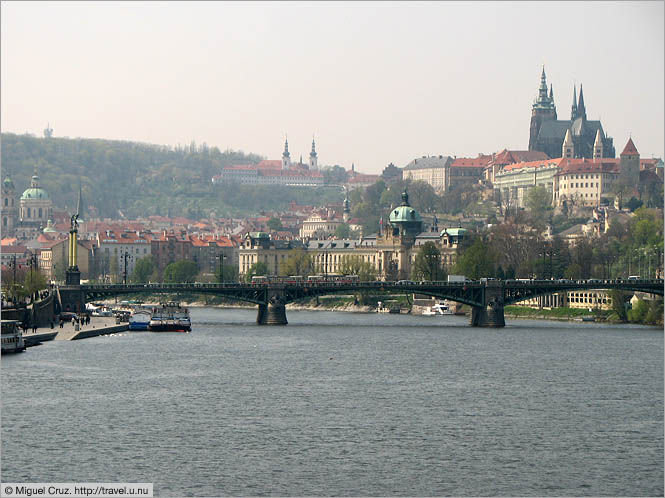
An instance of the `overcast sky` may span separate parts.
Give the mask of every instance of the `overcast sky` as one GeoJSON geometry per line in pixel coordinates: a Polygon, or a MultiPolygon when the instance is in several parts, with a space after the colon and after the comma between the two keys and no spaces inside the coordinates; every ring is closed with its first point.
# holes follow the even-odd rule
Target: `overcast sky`
{"type": "Polygon", "coordinates": [[[320,164],[337,165],[377,174],[391,161],[401,167],[417,156],[439,154],[471,157],[504,149],[527,149],[531,105],[537,93],[543,63],[554,93],[559,119],[569,118],[574,83],[583,84],[588,119],[599,119],[620,154],[630,133],[642,157],[664,157],[664,2],[420,2],[275,2],[261,3],[199,2],[1,2],[1,131],[40,135],[49,121],[56,136],[120,139],[170,145],[206,142],[209,146],[255,153],[279,160],[287,134],[292,158],[307,158],[315,135],[320,164]]]}

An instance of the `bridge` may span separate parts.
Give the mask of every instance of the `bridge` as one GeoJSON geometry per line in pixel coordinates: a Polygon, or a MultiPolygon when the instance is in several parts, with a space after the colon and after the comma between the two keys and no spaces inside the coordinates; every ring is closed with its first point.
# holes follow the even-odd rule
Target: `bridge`
{"type": "Polygon", "coordinates": [[[505,327],[504,306],[551,293],[575,290],[609,290],[636,291],[663,296],[664,290],[663,279],[651,280],[620,279],[610,280],[591,279],[587,280],[504,280],[484,279],[464,282],[398,281],[386,281],[364,282],[339,280],[335,281],[297,281],[286,278],[282,281],[250,284],[232,283],[121,284],[99,284],[65,285],[58,287],[63,310],[79,311],[84,309],[86,302],[130,294],[168,294],[181,293],[219,296],[234,300],[258,304],[257,324],[282,325],[287,324],[285,305],[300,300],[324,295],[366,292],[371,293],[415,293],[458,302],[469,305],[472,310],[470,325],[482,327],[505,327]]]}

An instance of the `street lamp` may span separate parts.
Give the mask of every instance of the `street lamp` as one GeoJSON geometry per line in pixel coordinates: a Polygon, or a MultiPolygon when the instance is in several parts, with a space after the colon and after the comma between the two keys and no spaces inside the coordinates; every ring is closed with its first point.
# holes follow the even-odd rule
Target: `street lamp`
{"type": "Polygon", "coordinates": [[[127,285],[127,261],[130,256],[128,252],[126,250],[122,255],[124,262],[124,263],[123,284],[127,285]]]}

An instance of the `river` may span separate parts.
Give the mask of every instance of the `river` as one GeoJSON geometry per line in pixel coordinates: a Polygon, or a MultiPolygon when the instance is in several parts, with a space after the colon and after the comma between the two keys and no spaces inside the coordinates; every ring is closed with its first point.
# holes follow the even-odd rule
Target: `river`
{"type": "Polygon", "coordinates": [[[354,496],[663,496],[663,330],[641,326],[512,320],[502,329],[469,328],[467,318],[288,310],[289,326],[256,326],[256,310],[192,308],[193,333],[132,332],[71,342],[54,341],[2,359],[2,481],[7,482],[154,482],[155,496],[287,495],[354,496]]]}

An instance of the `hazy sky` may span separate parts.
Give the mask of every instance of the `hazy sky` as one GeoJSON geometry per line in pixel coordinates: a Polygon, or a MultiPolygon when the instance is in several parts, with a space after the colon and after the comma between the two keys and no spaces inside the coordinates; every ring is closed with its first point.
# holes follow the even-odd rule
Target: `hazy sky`
{"type": "Polygon", "coordinates": [[[531,105],[537,94],[542,64],[553,87],[559,118],[569,118],[574,83],[583,83],[588,119],[601,119],[619,154],[631,134],[642,157],[664,157],[664,2],[420,2],[236,2],[1,2],[1,131],[40,135],[49,121],[56,136],[109,138],[171,145],[206,142],[209,146],[251,152],[279,160],[287,134],[293,159],[307,158],[315,135],[320,164],[336,164],[378,174],[390,161],[402,167],[415,157],[431,154],[474,156],[507,148],[527,149],[531,105]]]}

